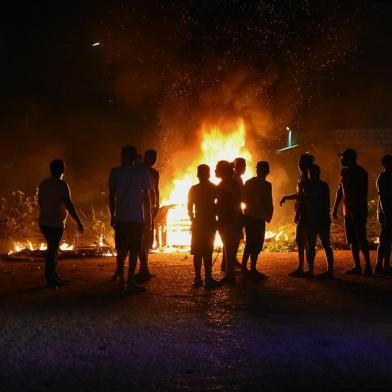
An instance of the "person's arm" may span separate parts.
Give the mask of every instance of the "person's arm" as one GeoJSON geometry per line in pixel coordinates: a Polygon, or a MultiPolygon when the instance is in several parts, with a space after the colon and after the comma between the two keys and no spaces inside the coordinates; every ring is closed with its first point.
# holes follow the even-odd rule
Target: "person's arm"
{"type": "Polygon", "coordinates": [[[114,227],[115,217],[115,213],[116,195],[114,189],[110,188],[109,191],[109,200],[108,198],[109,208],[110,214],[111,226],[114,227]]]}
{"type": "Polygon", "coordinates": [[[160,199],[159,184],[160,176],[158,171],[155,172],[157,173],[156,180],[155,196],[154,213],[154,219],[158,213],[160,206],[160,199]]]}
{"type": "Polygon", "coordinates": [[[152,222],[152,215],[153,207],[152,209],[151,191],[153,191],[151,181],[150,183],[150,178],[147,171],[145,171],[144,174],[144,178],[142,184],[142,196],[144,213],[145,225],[147,226],[151,226],[152,222]]]}
{"type": "Polygon", "coordinates": [[[110,216],[111,225],[114,229],[115,223],[115,213],[116,199],[116,195],[114,183],[113,171],[111,171],[109,178],[108,184],[109,190],[109,196],[108,200],[110,216]]]}
{"type": "Polygon", "coordinates": [[[187,209],[189,217],[192,223],[194,220],[194,211],[193,207],[194,203],[193,198],[193,193],[192,188],[191,188],[188,193],[187,209]]]}
{"type": "Polygon", "coordinates": [[[143,204],[144,213],[145,225],[147,226],[151,226],[152,222],[152,207],[150,191],[151,190],[145,189],[142,190],[143,204]]]}
{"type": "Polygon", "coordinates": [[[323,209],[323,213],[330,223],[330,190],[328,185],[325,181],[324,185],[323,196],[323,205],[322,203],[323,209]]]}
{"type": "Polygon", "coordinates": [[[65,195],[64,204],[67,210],[71,216],[75,221],[77,224],[79,232],[83,233],[84,229],[84,228],[82,223],[72,202],[70,193],[69,189],[67,185],[65,185],[66,187],[66,191],[65,195]]]}
{"type": "Polygon", "coordinates": [[[280,201],[280,206],[282,207],[285,203],[286,201],[291,200],[296,200],[298,195],[297,194],[296,192],[295,194],[287,195],[283,196],[281,200],[280,201]]]}
{"type": "Polygon", "coordinates": [[[383,214],[386,219],[392,217],[392,212],[390,196],[389,198],[388,195],[387,184],[385,180],[381,175],[377,180],[377,186],[378,192],[380,199],[380,207],[383,214]]]}
{"type": "Polygon", "coordinates": [[[272,188],[272,184],[270,183],[266,183],[268,184],[267,193],[268,211],[266,219],[267,222],[270,223],[272,219],[273,213],[273,207],[272,188]]]}
{"type": "Polygon", "coordinates": [[[42,205],[42,200],[41,195],[40,186],[38,186],[37,191],[37,202],[39,207],[43,206],[42,205]]]}
{"type": "Polygon", "coordinates": [[[337,211],[340,204],[343,198],[343,196],[342,183],[340,183],[337,190],[334,203],[332,214],[335,220],[336,219],[338,218],[337,211]]]}

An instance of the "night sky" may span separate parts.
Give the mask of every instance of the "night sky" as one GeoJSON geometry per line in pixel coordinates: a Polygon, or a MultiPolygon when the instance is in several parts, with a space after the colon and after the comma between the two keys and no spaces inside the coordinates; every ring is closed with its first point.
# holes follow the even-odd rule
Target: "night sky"
{"type": "Polygon", "coordinates": [[[0,159],[2,190],[31,189],[46,172],[48,160],[56,156],[66,158],[69,168],[69,177],[76,187],[92,180],[98,190],[105,186],[107,170],[117,162],[119,147],[125,143],[134,143],[142,150],[150,146],[159,149],[161,170],[173,160],[172,151],[193,138],[194,132],[203,120],[218,121],[225,117],[245,117],[251,137],[261,145],[272,146],[281,142],[283,129],[288,124],[301,132],[327,133],[336,128],[387,128],[392,126],[392,112],[389,107],[392,98],[391,53],[390,49],[392,5],[381,1],[161,1],[131,1],[36,2],[2,10],[0,18],[1,84],[0,128],[2,137],[2,152],[0,159]]]}

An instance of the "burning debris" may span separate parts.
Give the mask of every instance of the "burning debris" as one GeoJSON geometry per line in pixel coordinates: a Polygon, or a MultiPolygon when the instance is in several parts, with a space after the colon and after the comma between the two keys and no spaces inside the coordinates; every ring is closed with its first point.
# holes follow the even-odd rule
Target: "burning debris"
{"type": "MultiPolygon", "coordinates": [[[[38,206],[36,196],[29,196],[20,191],[17,191],[6,197],[1,198],[0,211],[0,238],[4,239],[8,245],[6,251],[5,259],[10,260],[22,260],[40,258],[45,257],[46,245],[38,226],[38,206]]],[[[114,250],[112,246],[111,230],[108,229],[109,225],[106,208],[99,205],[95,208],[89,207],[80,208],[79,211],[86,223],[87,229],[85,234],[82,239],[75,229],[74,225],[67,225],[64,240],[60,247],[60,258],[81,257],[94,257],[111,256],[115,254],[114,250]]]]}
{"type": "MultiPolygon", "coordinates": [[[[63,242],[60,247],[59,258],[69,258],[94,257],[115,256],[115,253],[113,249],[110,245],[104,243],[90,246],[77,247],[63,242]]],[[[38,246],[34,246],[30,240],[25,243],[15,242],[14,245],[14,249],[9,251],[4,260],[13,261],[18,261],[44,258],[46,254],[46,244],[41,242],[38,246]]]]}

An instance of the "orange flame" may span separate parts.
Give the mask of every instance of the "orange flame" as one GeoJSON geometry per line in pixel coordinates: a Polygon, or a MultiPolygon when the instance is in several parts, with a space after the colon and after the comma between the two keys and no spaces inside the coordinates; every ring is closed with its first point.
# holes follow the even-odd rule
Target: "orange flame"
{"type": "MultiPolygon", "coordinates": [[[[243,157],[247,163],[247,169],[243,179],[247,179],[254,175],[252,155],[246,146],[246,133],[244,121],[240,118],[234,125],[230,132],[224,132],[219,126],[208,127],[204,124],[201,129],[201,143],[200,147],[201,151],[197,154],[195,160],[185,170],[180,178],[174,179],[168,198],[162,204],[176,204],[176,207],[169,210],[167,218],[167,245],[189,246],[191,241],[190,232],[190,221],[188,217],[187,209],[186,205],[188,192],[191,186],[198,183],[196,169],[199,164],[206,164],[210,166],[211,172],[211,181],[216,184],[220,182],[215,176],[215,168],[218,161],[223,160],[232,161],[238,157],[243,157]]],[[[221,244],[220,239],[217,235],[216,242],[216,246],[221,244]]]]}

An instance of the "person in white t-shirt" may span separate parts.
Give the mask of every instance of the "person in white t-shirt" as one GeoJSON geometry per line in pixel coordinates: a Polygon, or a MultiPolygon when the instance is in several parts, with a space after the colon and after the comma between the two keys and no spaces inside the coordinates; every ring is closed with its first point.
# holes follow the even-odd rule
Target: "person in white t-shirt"
{"type": "Polygon", "coordinates": [[[134,279],[137,257],[141,244],[144,225],[151,225],[151,219],[148,213],[145,217],[143,205],[150,203],[149,198],[149,194],[150,182],[148,172],[144,166],[134,164],[137,156],[135,147],[131,146],[122,147],[121,166],[111,170],[108,183],[109,191],[109,206],[111,217],[111,224],[115,231],[115,242],[117,253],[117,268],[112,280],[119,280],[122,284],[124,281],[124,262],[129,254],[129,265],[127,287],[127,292],[133,292],[144,291],[145,288],[137,284],[134,279]]]}
{"type": "Polygon", "coordinates": [[[40,208],[39,221],[39,225],[47,243],[47,248],[45,264],[45,276],[48,287],[58,287],[63,286],[68,282],[57,276],[57,261],[59,246],[63,234],[68,212],[76,222],[78,226],[78,230],[82,233],[84,229],[72,202],[69,187],[66,182],[62,179],[65,171],[65,165],[63,161],[59,159],[55,159],[50,164],[50,168],[51,176],[42,181],[38,188],[38,203],[40,208]]]}

